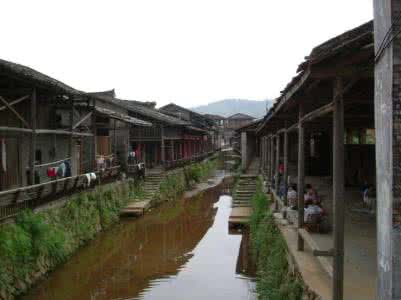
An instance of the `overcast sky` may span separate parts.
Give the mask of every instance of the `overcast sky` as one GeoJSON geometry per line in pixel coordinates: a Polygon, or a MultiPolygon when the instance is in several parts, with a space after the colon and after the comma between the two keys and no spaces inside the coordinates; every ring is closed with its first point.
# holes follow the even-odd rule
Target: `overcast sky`
{"type": "Polygon", "coordinates": [[[0,47],[1,58],[27,65],[58,79],[78,89],[86,91],[97,91],[115,88],[118,97],[129,99],[157,101],[161,105],[172,102],[189,107],[227,98],[241,98],[259,100],[276,97],[294,75],[298,65],[314,46],[332,37],[372,19],[372,0],[242,0],[120,0],[107,1],[93,0],[33,0],[22,1],[1,1],[0,8],[1,12],[0,25],[1,38],[0,47]]]}

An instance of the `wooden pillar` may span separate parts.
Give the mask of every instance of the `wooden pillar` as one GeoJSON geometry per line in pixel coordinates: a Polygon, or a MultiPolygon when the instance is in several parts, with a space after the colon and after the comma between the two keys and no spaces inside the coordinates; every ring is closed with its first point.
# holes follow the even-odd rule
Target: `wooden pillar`
{"type": "Polygon", "coordinates": [[[113,142],[114,154],[116,158],[117,148],[117,144],[116,129],[116,121],[114,118],[113,123],[113,132],[114,130],[113,138],[113,142]]]}
{"type": "Polygon", "coordinates": [[[268,178],[268,174],[267,170],[268,166],[268,138],[266,135],[264,138],[264,168],[263,170],[266,177],[267,178],[268,178]]]}
{"type": "Polygon", "coordinates": [[[161,155],[161,162],[162,164],[165,163],[166,158],[165,153],[166,155],[165,150],[165,141],[164,130],[164,126],[161,125],[160,129],[161,131],[161,149],[160,147],[161,155]]]}
{"type": "Polygon", "coordinates": [[[400,134],[400,98],[399,91],[401,83],[400,76],[401,71],[399,63],[401,59],[400,42],[400,36],[395,37],[394,42],[389,44],[387,48],[380,51],[387,35],[390,39],[399,29],[399,22],[393,27],[393,23],[398,16],[401,9],[399,0],[374,0],[374,25],[375,47],[376,57],[380,53],[375,66],[375,112],[376,146],[377,210],[377,266],[378,270],[377,277],[377,298],[386,300],[401,299],[401,232],[399,224],[393,223],[393,204],[399,204],[400,190],[400,142],[399,138],[400,134]],[[392,27],[392,34],[387,34],[392,27]]]}
{"type": "Polygon", "coordinates": [[[70,108],[69,116],[70,130],[71,134],[70,137],[69,152],[69,156],[71,159],[70,163],[72,168],[72,164],[75,162],[72,157],[74,152],[73,146],[74,148],[74,139],[73,134],[74,118],[74,101],[72,96],[69,96],[70,108]]]}
{"type": "Polygon", "coordinates": [[[265,151],[264,144],[265,140],[264,137],[261,137],[259,138],[260,142],[260,169],[262,174],[263,174],[265,162],[265,151]]]}
{"type": "Polygon", "coordinates": [[[241,152],[242,170],[246,170],[248,166],[247,140],[247,135],[246,131],[242,131],[244,132],[241,132],[241,152]]]}
{"type": "Polygon", "coordinates": [[[270,137],[268,136],[267,135],[266,142],[267,156],[266,161],[266,165],[267,177],[269,181],[271,181],[270,174],[270,154],[271,150],[270,141],[270,137]]]}
{"type": "Polygon", "coordinates": [[[97,146],[97,133],[96,114],[96,99],[93,99],[93,104],[92,119],[92,123],[93,145],[93,150],[92,165],[95,170],[96,168],[96,164],[97,146]]]}
{"type": "Polygon", "coordinates": [[[30,176],[29,180],[32,185],[35,184],[35,165],[36,143],[36,138],[37,116],[37,92],[35,87],[32,92],[31,99],[31,125],[32,133],[31,137],[30,154],[30,176]]]}
{"type": "Polygon", "coordinates": [[[343,300],[344,261],[344,120],[343,95],[343,82],[341,78],[336,78],[334,85],[334,102],[333,125],[333,186],[334,218],[333,247],[334,245],[333,270],[333,300],[343,300]]]}
{"type": "Polygon", "coordinates": [[[270,139],[270,149],[271,147],[270,156],[270,179],[273,180],[274,174],[274,143],[274,136],[271,136],[270,139]]]}
{"type": "Polygon", "coordinates": [[[268,151],[267,136],[264,136],[263,140],[264,156],[263,173],[266,174],[267,166],[268,155],[268,151]]]}
{"type": "Polygon", "coordinates": [[[174,150],[175,145],[174,140],[170,140],[170,145],[171,153],[170,151],[171,159],[171,160],[175,160],[175,148],[174,150]]]}
{"type": "Polygon", "coordinates": [[[276,154],[275,161],[276,159],[275,168],[275,190],[277,195],[278,195],[280,187],[279,175],[280,157],[280,135],[278,132],[276,135],[276,154]]]}
{"type": "Polygon", "coordinates": [[[287,196],[288,184],[288,132],[287,129],[284,133],[284,170],[283,174],[284,186],[284,202],[285,206],[288,206],[287,196]]]}
{"type": "MultiPolygon", "coordinates": [[[[304,161],[305,157],[304,153],[305,143],[304,130],[304,126],[301,120],[304,114],[304,109],[303,104],[301,101],[299,104],[299,112],[298,135],[298,181],[297,185],[298,203],[298,227],[299,229],[303,228],[304,224],[304,184],[305,186],[304,178],[305,174],[304,173],[304,161]]],[[[301,236],[298,233],[298,242],[297,246],[299,251],[304,251],[304,242],[301,236]]]]}
{"type": "Polygon", "coordinates": [[[265,160],[264,159],[264,137],[260,137],[259,140],[260,156],[260,171],[263,172],[265,160]]]}

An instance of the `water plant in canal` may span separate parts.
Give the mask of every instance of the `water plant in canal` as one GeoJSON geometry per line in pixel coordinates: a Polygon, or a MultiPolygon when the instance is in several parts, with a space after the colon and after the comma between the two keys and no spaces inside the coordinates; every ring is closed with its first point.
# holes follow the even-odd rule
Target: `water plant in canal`
{"type": "Polygon", "coordinates": [[[251,245],[257,264],[257,291],[259,295],[259,299],[274,300],[298,300],[302,298],[303,290],[302,285],[294,275],[289,272],[287,256],[287,249],[284,240],[275,224],[273,215],[269,208],[269,200],[263,190],[262,181],[258,178],[256,194],[252,198],[253,213],[250,220],[251,245]]]}

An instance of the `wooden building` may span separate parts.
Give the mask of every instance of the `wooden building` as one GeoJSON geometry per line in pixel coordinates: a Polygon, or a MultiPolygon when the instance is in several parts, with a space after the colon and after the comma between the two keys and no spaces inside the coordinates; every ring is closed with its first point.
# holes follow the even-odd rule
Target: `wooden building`
{"type": "Polygon", "coordinates": [[[198,132],[197,136],[202,135],[199,147],[202,151],[211,151],[220,148],[218,142],[219,138],[218,136],[219,132],[217,127],[215,121],[211,119],[206,116],[180,106],[173,103],[171,103],[160,108],[160,111],[164,113],[185,121],[191,124],[193,131],[198,132]]]}
{"type": "Polygon", "coordinates": [[[122,148],[129,137],[129,130],[127,126],[151,126],[151,123],[128,116],[127,110],[99,98],[94,94],[86,94],[46,75],[27,67],[0,59],[0,216],[0,220],[11,217],[24,208],[38,206],[89,186],[87,173],[96,173],[102,182],[112,179],[120,173],[122,160],[117,160],[118,147],[122,148]],[[105,159],[101,166],[97,163],[100,156],[105,159]]]}
{"type": "Polygon", "coordinates": [[[0,171],[0,191],[51,180],[46,175],[47,168],[68,161],[71,168],[71,174],[75,175],[79,172],[81,164],[90,157],[91,153],[78,154],[77,146],[84,145],[92,137],[92,133],[80,127],[75,125],[74,106],[77,102],[87,103],[80,92],[56,80],[30,68],[4,60],[0,60],[0,125],[1,155],[2,167],[0,171]]]}
{"type": "Polygon", "coordinates": [[[196,127],[189,121],[183,120],[157,110],[154,102],[142,102],[131,100],[123,100],[115,97],[114,91],[95,93],[88,94],[96,100],[96,106],[101,105],[102,110],[108,109],[121,114],[126,114],[131,120],[129,126],[117,126],[118,129],[114,135],[113,125],[102,124],[104,130],[108,125],[111,133],[97,128],[97,135],[105,134],[98,140],[97,147],[102,149],[97,149],[98,154],[107,155],[111,149],[115,148],[120,156],[125,157],[128,152],[136,152],[136,161],[146,163],[146,167],[150,168],[164,166],[174,166],[177,161],[189,161],[206,153],[206,149],[202,148],[204,137],[207,131],[201,128],[196,127]],[[114,148],[113,142],[117,145],[114,148]]]}
{"type": "Polygon", "coordinates": [[[249,123],[235,130],[235,134],[232,139],[232,144],[235,149],[241,153],[241,166],[243,170],[248,168],[253,159],[259,159],[260,155],[259,139],[257,135],[257,130],[263,120],[257,120],[249,123]]]}
{"type": "Polygon", "coordinates": [[[227,145],[225,144],[224,127],[224,123],[226,118],[224,116],[213,114],[204,114],[204,116],[214,121],[215,125],[214,124],[216,135],[217,135],[216,142],[216,148],[219,149],[227,145]]]}
{"type": "MultiPolygon", "coordinates": [[[[374,186],[376,181],[375,154],[374,93],[374,67],[373,22],[369,22],[334,38],[314,48],[305,61],[300,64],[296,75],[286,87],[267,114],[256,131],[260,141],[261,167],[268,179],[278,207],[288,207],[287,196],[288,184],[296,185],[298,196],[297,209],[294,216],[288,215],[298,226],[298,251],[304,251],[304,243],[311,240],[305,230],[304,211],[304,202],[305,184],[312,184],[319,193],[328,218],[329,228],[332,228],[332,248],[314,252],[316,256],[328,256],[332,258],[332,263],[325,266],[332,279],[332,300],[343,299],[344,281],[344,226],[346,210],[353,201],[353,195],[359,195],[355,203],[363,204],[362,194],[358,192],[365,185],[374,186]]],[[[376,198],[373,191],[370,198],[376,198]]]]}
{"type": "Polygon", "coordinates": [[[95,119],[92,120],[93,124],[92,130],[96,133],[96,141],[95,145],[97,158],[102,157],[109,161],[114,165],[122,166],[125,171],[127,167],[128,153],[130,150],[130,132],[136,128],[141,128],[142,130],[152,127],[152,123],[147,121],[142,120],[129,115],[129,111],[127,107],[115,99],[115,94],[114,89],[110,91],[90,93],[86,94],[92,98],[95,104],[95,119]]]}
{"type": "Polygon", "coordinates": [[[234,136],[236,135],[235,131],[240,128],[247,125],[253,121],[255,120],[255,118],[246,114],[241,113],[237,113],[227,117],[224,121],[224,134],[225,144],[232,144],[234,136]]]}

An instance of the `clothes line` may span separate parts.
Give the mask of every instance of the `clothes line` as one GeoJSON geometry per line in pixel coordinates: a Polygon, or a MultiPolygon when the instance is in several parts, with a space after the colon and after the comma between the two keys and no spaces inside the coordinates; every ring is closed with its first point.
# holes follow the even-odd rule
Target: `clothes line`
{"type": "Polygon", "coordinates": [[[59,164],[67,160],[71,160],[71,157],[69,157],[67,158],[53,162],[46,163],[37,165],[35,165],[35,169],[36,168],[44,167],[56,164],[59,164]]]}

